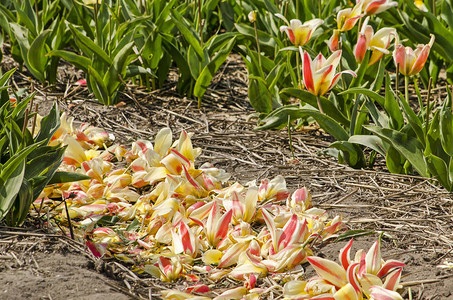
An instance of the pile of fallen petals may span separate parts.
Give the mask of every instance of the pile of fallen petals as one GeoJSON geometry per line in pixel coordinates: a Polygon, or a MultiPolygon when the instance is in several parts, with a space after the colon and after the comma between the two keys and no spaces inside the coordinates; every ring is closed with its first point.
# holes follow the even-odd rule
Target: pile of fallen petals
{"type": "Polygon", "coordinates": [[[258,299],[275,289],[283,290],[285,299],[401,299],[398,289],[403,265],[401,262],[390,260],[386,262],[381,259],[379,240],[367,251],[359,250],[354,258],[350,258],[351,240],[340,252],[340,264],[313,255],[312,246],[326,240],[344,227],[340,215],[330,219],[326,211],[312,206],[310,193],[305,187],[291,193],[287,190],[284,178],[279,176],[271,180],[265,179],[258,185],[253,181],[244,185],[229,182],[230,175],[208,163],[197,167],[195,162],[202,149],[192,147],[191,136],[183,130],[175,142],[170,129],[164,128],[159,131],[153,142],[138,139],[129,149],[114,143],[114,138],[102,129],[83,124],[76,129],[72,119],[62,114],[60,127],[51,141],[51,145],[64,144],[67,148],[60,170],[80,173],[90,176],[90,180],[48,186],[33,204],[29,213],[47,215],[48,225],[69,235],[69,225],[73,228],[74,238],[86,244],[87,250],[97,257],[114,258],[129,263],[137,274],[150,274],[165,282],[184,282],[178,290],[160,290],[161,297],[168,299],[211,299],[258,299]],[[213,288],[216,282],[226,277],[237,280],[237,287],[218,293],[213,288]],[[318,276],[307,281],[301,281],[304,271],[301,265],[307,262],[312,265],[318,276]],[[275,286],[260,288],[261,278],[270,276],[275,286]]]}

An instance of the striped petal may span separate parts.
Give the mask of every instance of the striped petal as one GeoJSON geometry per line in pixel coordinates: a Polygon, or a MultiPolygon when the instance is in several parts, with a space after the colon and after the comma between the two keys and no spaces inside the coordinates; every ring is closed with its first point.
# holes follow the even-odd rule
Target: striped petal
{"type": "Polygon", "coordinates": [[[399,288],[400,279],[401,279],[402,268],[398,268],[398,269],[392,272],[387,276],[385,281],[383,285],[384,288],[395,291],[399,288]]]}
{"type": "Polygon", "coordinates": [[[315,94],[315,88],[313,78],[313,72],[311,66],[311,60],[308,53],[305,50],[304,52],[300,46],[300,52],[302,57],[303,65],[303,76],[304,84],[307,90],[312,93],[315,94]]]}
{"type": "Polygon", "coordinates": [[[344,269],[347,270],[349,266],[351,261],[350,258],[350,253],[353,242],[353,239],[351,239],[347,244],[347,245],[340,250],[339,255],[339,259],[344,269]]]}
{"type": "Polygon", "coordinates": [[[357,294],[356,291],[353,286],[349,283],[348,283],[339,290],[333,295],[335,300],[358,300],[360,299],[357,294]]]}
{"type": "Polygon", "coordinates": [[[329,260],[314,256],[307,257],[307,259],[315,270],[318,275],[324,279],[337,287],[341,287],[347,284],[347,279],[346,272],[341,266],[334,262],[329,260]]]}
{"type": "Polygon", "coordinates": [[[380,249],[380,242],[378,241],[377,240],[369,250],[367,254],[365,259],[366,261],[366,272],[372,274],[377,274],[381,268],[382,264],[382,261],[380,249]]]}
{"type": "Polygon", "coordinates": [[[389,290],[379,286],[374,286],[370,288],[371,294],[371,300],[401,300],[403,299],[399,293],[389,290]]]}
{"type": "Polygon", "coordinates": [[[392,269],[397,268],[401,268],[406,265],[406,264],[396,260],[387,260],[376,275],[379,277],[383,277],[387,275],[392,269]]]}

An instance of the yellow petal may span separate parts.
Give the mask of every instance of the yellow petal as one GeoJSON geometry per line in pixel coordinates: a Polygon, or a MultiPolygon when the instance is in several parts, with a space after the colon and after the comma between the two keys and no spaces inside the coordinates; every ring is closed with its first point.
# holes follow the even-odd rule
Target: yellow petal
{"type": "Polygon", "coordinates": [[[220,261],[223,255],[223,252],[216,249],[210,249],[205,252],[202,257],[203,262],[208,265],[214,264],[218,264],[220,261]]]}

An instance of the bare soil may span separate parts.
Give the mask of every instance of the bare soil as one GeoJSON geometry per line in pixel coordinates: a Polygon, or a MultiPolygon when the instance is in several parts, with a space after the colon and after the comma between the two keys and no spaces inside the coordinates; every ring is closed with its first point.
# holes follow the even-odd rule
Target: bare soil
{"type": "MultiPolygon", "coordinates": [[[[384,259],[397,259],[406,263],[402,280],[405,287],[404,297],[414,299],[453,299],[453,269],[443,269],[436,267],[446,260],[453,261],[453,197],[434,182],[417,176],[389,174],[385,169],[385,161],[380,158],[373,170],[355,170],[339,164],[332,158],[318,155],[319,151],[327,148],[332,139],[314,126],[302,128],[292,133],[293,156],[290,150],[288,131],[254,131],[255,122],[246,119],[253,111],[247,100],[247,75],[239,56],[232,55],[207,92],[200,111],[195,100],[181,97],[175,92],[176,75],[167,82],[164,88],[150,92],[132,85],[122,96],[123,105],[105,107],[98,104],[86,89],[72,85],[82,76],[69,66],[63,65],[60,73],[60,83],[51,87],[44,87],[34,84],[41,112],[45,113],[56,100],[60,108],[79,121],[102,127],[113,133],[121,143],[129,144],[135,140],[151,138],[164,126],[169,126],[176,135],[183,129],[194,133],[193,144],[203,149],[199,164],[208,161],[232,174],[232,180],[244,183],[280,175],[284,176],[291,191],[306,185],[312,193],[314,205],[328,210],[330,216],[342,214],[348,229],[362,229],[367,235],[356,237],[352,253],[361,248],[368,249],[383,231],[381,251],[384,259]]],[[[30,219],[24,229],[0,228],[0,299],[154,299],[163,288],[175,288],[179,285],[167,285],[150,278],[138,277],[118,262],[94,259],[77,243],[57,234],[49,234],[31,225],[34,221],[30,219]]],[[[332,241],[317,248],[315,253],[335,260],[345,243],[332,241]]],[[[19,87],[33,87],[26,73],[16,72],[13,83],[19,87]]],[[[266,298],[281,298],[281,290],[274,290],[266,298]]],[[[228,280],[216,285],[218,289],[233,285],[228,280]]],[[[307,278],[315,273],[306,265],[307,278]]],[[[269,283],[265,279],[258,283],[265,286],[269,283]]]]}

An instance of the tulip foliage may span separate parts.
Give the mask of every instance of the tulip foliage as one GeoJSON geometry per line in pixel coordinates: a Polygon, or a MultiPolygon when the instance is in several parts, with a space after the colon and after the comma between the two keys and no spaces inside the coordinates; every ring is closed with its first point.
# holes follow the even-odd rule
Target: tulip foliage
{"type": "MultiPolygon", "coordinates": [[[[445,24],[449,19],[434,16],[440,10],[444,16],[451,16],[451,4],[445,0],[441,7],[435,6],[430,7],[422,6],[413,1],[404,1],[401,5],[394,1],[365,1],[361,0],[350,7],[337,6],[334,20],[329,19],[324,10],[303,15],[302,20],[294,19],[288,21],[278,6],[271,9],[277,21],[281,20],[286,24],[279,27],[289,47],[279,48],[271,70],[277,70],[282,78],[269,81],[267,76],[276,74],[261,72],[258,67],[246,63],[252,79],[249,83],[249,99],[260,114],[257,129],[264,129],[303,126],[311,117],[323,129],[337,140],[324,153],[333,156],[355,168],[372,167],[378,154],[385,157],[389,172],[410,174],[416,172],[422,176],[436,178],[443,187],[450,191],[452,187],[451,157],[447,140],[451,139],[450,96],[439,106],[427,99],[423,99],[419,91],[419,79],[428,88],[428,69],[431,73],[434,86],[443,62],[451,62],[446,50],[450,46],[445,39],[452,34],[445,24]],[[404,80],[405,94],[401,95],[392,89],[391,77],[385,74],[395,70],[404,80]],[[412,82],[415,86],[418,102],[415,109],[409,101],[409,86],[412,82]],[[420,25],[422,21],[433,26],[430,34],[420,25]],[[288,97],[301,99],[299,105],[288,103],[288,97]],[[273,88],[264,93],[264,88],[256,87],[255,83],[273,88]],[[372,149],[371,155],[366,155],[365,149],[372,149]],[[265,74],[261,81],[256,78],[259,74],[265,74]],[[385,96],[379,94],[384,86],[385,96]],[[327,45],[318,43],[323,38],[327,45]],[[283,53],[287,53],[287,59],[283,60],[283,53]],[[397,23],[405,24],[395,29],[397,23]]],[[[247,58],[256,66],[257,60],[251,49],[247,58]]],[[[271,32],[277,42],[280,35],[271,32]]],[[[257,13],[255,22],[261,17],[257,13]]],[[[263,55],[260,61],[267,61],[263,55]]],[[[449,70],[447,65],[447,80],[449,70]]]]}

